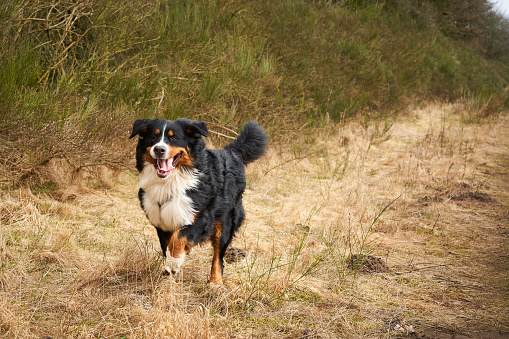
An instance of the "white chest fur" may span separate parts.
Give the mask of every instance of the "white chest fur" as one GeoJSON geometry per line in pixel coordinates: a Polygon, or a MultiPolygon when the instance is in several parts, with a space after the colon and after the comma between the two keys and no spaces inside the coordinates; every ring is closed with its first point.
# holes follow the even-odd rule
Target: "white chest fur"
{"type": "Polygon", "coordinates": [[[193,223],[195,212],[191,199],[186,195],[186,191],[197,186],[199,174],[197,170],[193,170],[189,172],[181,170],[172,170],[166,179],[162,179],[157,176],[155,168],[151,165],[145,166],[140,175],[139,187],[144,190],[143,203],[144,210],[148,218],[153,225],[165,231],[169,231],[173,232],[179,229],[183,226],[193,223]]]}

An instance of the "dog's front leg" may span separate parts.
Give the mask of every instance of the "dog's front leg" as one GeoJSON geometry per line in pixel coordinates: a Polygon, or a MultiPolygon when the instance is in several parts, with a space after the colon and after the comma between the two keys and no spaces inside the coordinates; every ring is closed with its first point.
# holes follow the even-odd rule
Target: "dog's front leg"
{"type": "Polygon", "coordinates": [[[190,252],[193,246],[190,242],[188,242],[186,237],[178,237],[180,230],[176,230],[171,236],[169,240],[166,252],[167,267],[171,273],[175,274],[179,272],[185,259],[185,255],[190,252]]]}
{"type": "Polygon", "coordinates": [[[217,221],[214,225],[213,233],[211,239],[213,250],[213,256],[211,270],[210,283],[212,284],[223,285],[222,276],[222,259],[220,255],[221,248],[220,244],[220,240],[222,232],[222,223],[217,221]]]}
{"type": "MultiPolygon", "coordinates": [[[[205,241],[210,240],[213,248],[213,256],[211,270],[211,274],[209,282],[213,285],[223,285],[222,276],[222,266],[223,268],[221,253],[222,249],[221,240],[223,226],[221,222],[216,222],[212,224],[211,220],[213,219],[210,213],[202,213],[195,221],[192,225],[189,225],[181,229],[180,232],[176,232],[172,237],[181,241],[191,249],[194,244],[202,243],[205,241]]],[[[176,253],[182,253],[182,249],[181,251],[176,253]]]]}

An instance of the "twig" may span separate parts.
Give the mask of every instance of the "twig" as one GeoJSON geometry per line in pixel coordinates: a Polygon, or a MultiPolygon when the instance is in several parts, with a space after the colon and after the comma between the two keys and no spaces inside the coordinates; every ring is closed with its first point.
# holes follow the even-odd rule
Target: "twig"
{"type": "Polygon", "coordinates": [[[299,162],[305,159],[310,156],[313,152],[312,152],[300,157],[287,160],[276,165],[270,168],[266,171],[265,171],[263,175],[265,175],[267,174],[274,169],[282,166],[290,162],[295,161],[299,162]]]}
{"type": "Polygon", "coordinates": [[[209,130],[209,132],[217,135],[231,139],[235,139],[235,137],[233,137],[226,135],[222,133],[211,130],[209,130]]]}
{"type": "Polygon", "coordinates": [[[448,264],[438,264],[434,265],[425,263],[420,263],[422,264],[414,264],[417,265],[430,265],[432,266],[428,266],[419,268],[411,268],[407,270],[409,271],[397,272],[392,273],[398,275],[406,273],[411,273],[415,271],[417,271],[429,269],[439,267],[446,267],[450,265],[448,264]]]}
{"type": "Polygon", "coordinates": [[[219,124],[214,124],[214,126],[216,126],[225,130],[226,130],[230,132],[236,136],[237,136],[240,134],[231,129],[219,124]]]}

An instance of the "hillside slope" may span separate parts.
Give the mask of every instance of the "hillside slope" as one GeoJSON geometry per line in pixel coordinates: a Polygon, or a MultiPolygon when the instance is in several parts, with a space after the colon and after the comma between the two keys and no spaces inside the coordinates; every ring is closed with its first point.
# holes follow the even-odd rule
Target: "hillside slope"
{"type": "MultiPolygon", "coordinates": [[[[479,43],[489,36],[493,45],[503,41],[504,22],[497,26],[502,33],[483,31],[463,38],[465,29],[479,24],[479,15],[470,18],[465,27],[450,26],[460,21],[460,9],[455,9],[453,22],[444,15],[441,2],[375,1],[234,1],[228,0],[126,1],[121,4],[108,0],[71,2],[62,0],[21,1],[7,0],[0,10],[2,21],[0,51],[0,137],[6,146],[0,149],[4,161],[0,166],[0,175],[10,181],[27,180],[44,181],[35,168],[54,158],[73,157],[76,169],[98,163],[119,168],[130,155],[118,150],[128,150],[125,138],[134,120],[143,117],[175,118],[184,117],[204,120],[211,124],[235,129],[249,119],[257,119],[264,123],[272,136],[278,140],[286,138],[285,131],[324,125],[350,118],[370,119],[396,114],[410,102],[435,99],[450,101],[466,100],[483,109],[484,116],[497,112],[508,104],[509,67],[499,59],[489,58],[479,43]]],[[[484,0],[471,0],[471,4],[484,4],[484,0]]],[[[462,1],[450,1],[453,6],[462,1]]]]}

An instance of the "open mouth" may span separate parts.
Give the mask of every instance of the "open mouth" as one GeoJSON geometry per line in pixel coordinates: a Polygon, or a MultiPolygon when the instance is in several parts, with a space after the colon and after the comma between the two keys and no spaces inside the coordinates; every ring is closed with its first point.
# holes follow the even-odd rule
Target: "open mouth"
{"type": "Polygon", "coordinates": [[[171,170],[175,168],[177,163],[181,157],[183,152],[180,152],[177,154],[172,158],[170,159],[154,159],[153,164],[156,169],[158,177],[162,178],[166,178],[169,174],[171,170]]]}

